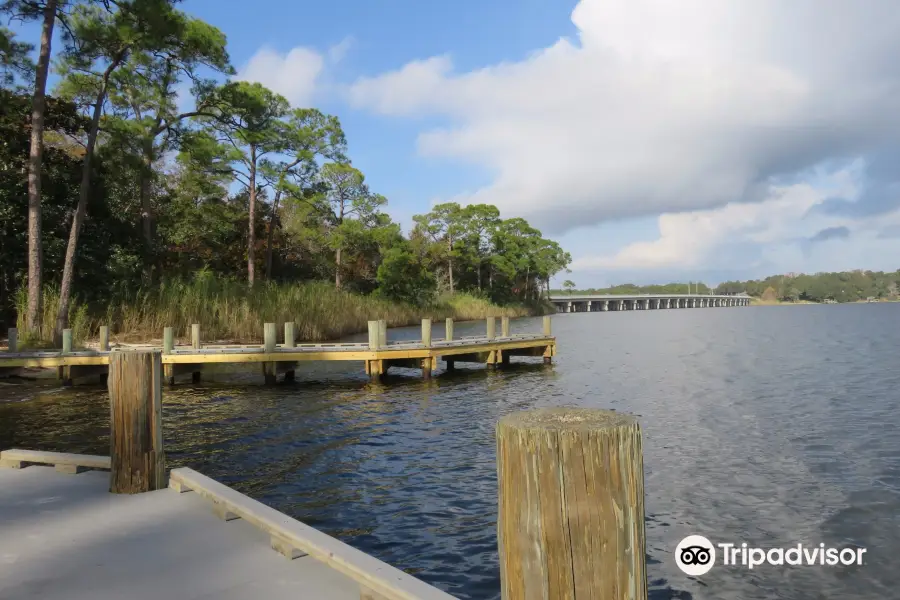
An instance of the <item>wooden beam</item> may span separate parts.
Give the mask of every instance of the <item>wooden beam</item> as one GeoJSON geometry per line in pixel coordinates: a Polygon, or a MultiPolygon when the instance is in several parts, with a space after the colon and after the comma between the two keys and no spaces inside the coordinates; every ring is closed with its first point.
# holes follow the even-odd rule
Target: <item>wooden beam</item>
{"type": "Polygon", "coordinates": [[[105,456],[87,455],[27,450],[11,449],[0,452],[0,467],[13,468],[21,468],[31,465],[51,465],[55,467],[75,467],[87,469],[110,470],[110,458],[105,456]]]}
{"type": "MultiPolygon", "coordinates": [[[[174,335],[174,331],[172,327],[164,327],[163,338],[163,349],[162,354],[167,355],[173,352],[175,344],[174,335]]],[[[171,386],[175,384],[175,369],[169,364],[165,364],[163,368],[164,370],[164,376],[167,384],[171,386]]]]}
{"type": "Polygon", "coordinates": [[[345,575],[367,589],[391,600],[454,600],[452,596],[427,584],[404,572],[358,550],[278,511],[188,468],[177,468],[170,472],[170,486],[182,491],[188,489],[208,500],[213,501],[248,523],[268,534],[290,549],[304,553],[345,575]]]}
{"type": "Polygon", "coordinates": [[[161,353],[157,350],[119,350],[110,355],[109,393],[111,408],[110,431],[110,452],[111,464],[110,493],[133,494],[161,489],[166,486],[162,426],[162,374],[161,353]]]}
{"type": "Polygon", "coordinates": [[[623,600],[644,600],[648,596],[645,547],[643,470],[641,430],[634,417],[610,411],[558,407],[515,413],[502,417],[496,429],[499,491],[498,539],[502,596],[506,599],[540,598],[554,600],[584,597],[623,600]]]}

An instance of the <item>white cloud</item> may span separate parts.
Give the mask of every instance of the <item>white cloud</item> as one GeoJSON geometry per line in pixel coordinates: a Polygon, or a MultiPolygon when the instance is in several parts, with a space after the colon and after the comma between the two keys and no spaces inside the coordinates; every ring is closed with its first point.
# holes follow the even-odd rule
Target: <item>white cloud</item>
{"type": "Polygon", "coordinates": [[[792,174],[825,161],[865,154],[900,138],[900,111],[895,110],[900,84],[900,15],[893,0],[754,0],[750,3],[708,0],[581,0],[571,16],[579,31],[578,40],[563,39],[521,61],[495,65],[465,73],[454,73],[451,58],[442,56],[413,61],[395,71],[356,81],[347,95],[354,105],[390,115],[437,115],[451,118],[450,128],[424,131],[419,138],[420,153],[470,161],[493,170],[493,183],[455,201],[496,203],[504,214],[524,216],[553,234],[615,218],[667,213],[659,224],[665,231],[656,246],[635,246],[620,258],[636,264],[657,264],[665,246],[698,246],[701,235],[675,234],[673,230],[702,232],[726,222],[757,219],[763,210],[786,210],[803,205],[801,189],[790,190],[793,200],[770,198],[761,206],[755,192],[773,177],[792,174]]]}
{"type": "Polygon", "coordinates": [[[314,50],[302,47],[295,47],[285,54],[267,47],[260,48],[236,76],[238,80],[257,82],[282,95],[290,101],[293,106],[300,107],[311,106],[318,81],[323,72],[324,64],[323,56],[314,50]]]}

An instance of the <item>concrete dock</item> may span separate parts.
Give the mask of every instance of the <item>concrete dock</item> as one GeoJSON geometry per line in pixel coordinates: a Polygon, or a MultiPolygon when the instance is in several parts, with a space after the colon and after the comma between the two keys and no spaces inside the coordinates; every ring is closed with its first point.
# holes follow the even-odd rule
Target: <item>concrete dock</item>
{"type": "MultiPolygon", "coordinates": [[[[80,467],[27,466],[16,461],[18,451],[5,451],[2,455],[6,468],[0,468],[0,598],[11,600],[40,598],[44,600],[156,600],[163,598],[175,600],[386,599],[452,600],[452,596],[189,469],[172,470],[169,488],[133,495],[109,494],[109,473],[97,471],[68,474],[59,471],[79,471],[80,467]]],[[[53,460],[52,453],[44,453],[43,460],[53,460]]]]}

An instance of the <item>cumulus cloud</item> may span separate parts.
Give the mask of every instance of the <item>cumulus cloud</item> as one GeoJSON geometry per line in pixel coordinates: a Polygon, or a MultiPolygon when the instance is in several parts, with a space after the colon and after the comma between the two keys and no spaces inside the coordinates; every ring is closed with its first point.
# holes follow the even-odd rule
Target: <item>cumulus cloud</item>
{"type": "MultiPolygon", "coordinates": [[[[900,13],[892,0],[755,0],[749,3],[714,0],[581,0],[571,17],[578,30],[577,40],[563,39],[523,60],[457,73],[449,56],[423,57],[386,74],[357,80],[348,93],[352,104],[394,116],[435,115],[449,119],[448,127],[422,132],[418,149],[424,154],[465,160],[488,168],[495,174],[491,184],[453,200],[496,203],[504,214],[524,216],[552,234],[617,218],[662,214],[660,241],[626,248],[618,260],[653,266],[678,252],[697,256],[716,234],[709,229],[765,219],[764,210],[785,211],[796,221],[826,200],[805,189],[778,188],[779,181],[824,162],[870,155],[900,140],[900,111],[895,110],[900,84],[900,13]]],[[[824,207],[818,221],[828,221],[829,206],[824,207]]],[[[882,201],[883,211],[892,209],[891,201],[882,201]]],[[[831,213],[848,207],[832,203],[831,213]]]]}
{"type": "Polygon", "coordinates": [[[317,83],[322,73],[325,63],[323,56],[314,50],[302,47],[296,47],[284,54],[268,47],[262,47],[237,74],[237,80],[257,82],[282,95],[290,101],[293,106],[306,107],[311,105],[317,83]]]}

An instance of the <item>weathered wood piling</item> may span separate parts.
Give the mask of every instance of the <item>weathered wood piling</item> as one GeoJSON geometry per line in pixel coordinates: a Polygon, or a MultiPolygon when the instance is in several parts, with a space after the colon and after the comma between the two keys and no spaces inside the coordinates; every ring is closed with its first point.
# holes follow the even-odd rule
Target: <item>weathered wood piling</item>
{"type": "Polygon", "coordinates": [[[162,379],[163,373],[160,350],[118,350],[110,353],[108,384],[110,403],[110,492],[120,494],[134,494],[166,488],[165,456],[163,447],[162,424],[162,379]]]}
{"type": "Polygon", "coordinates": [[[517,413],[501,418],[496,429],[499,491],[498,541],[503,600],[597,598],[604,600],[647,600],[642,444],[640,427],[634,417],[610,411],[555,407],[517,413]]]}

